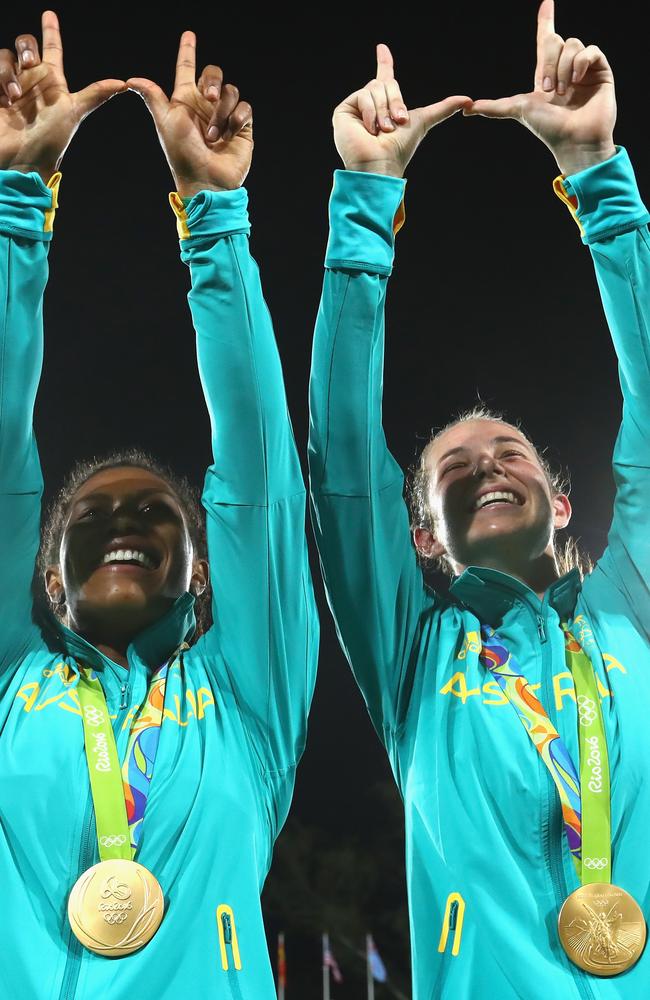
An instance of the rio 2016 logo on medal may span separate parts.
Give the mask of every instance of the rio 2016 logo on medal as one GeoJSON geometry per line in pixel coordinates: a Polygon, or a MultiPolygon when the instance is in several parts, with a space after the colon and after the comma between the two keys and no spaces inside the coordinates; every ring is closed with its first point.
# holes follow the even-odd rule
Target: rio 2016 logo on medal
{"type": "Polygon", "coordinates": [[[116,859],[100,862],[82,874],[72,889],[68,902],[68,918],[74,934],[85,947],[98,954],[115,957],[127,955],[144,946],[155,934],[162,920],[164,909],[163,895],[160,885],[148,869],[134,861],[116,859]]]}

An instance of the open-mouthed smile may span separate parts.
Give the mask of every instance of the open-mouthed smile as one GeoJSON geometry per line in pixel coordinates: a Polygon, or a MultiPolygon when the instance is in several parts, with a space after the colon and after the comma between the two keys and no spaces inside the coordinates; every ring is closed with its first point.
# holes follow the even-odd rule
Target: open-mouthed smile
{"type": "Polygon", "coordinates": [[[474,511],[481,510],[487,507],[506,505],[523,506],[523,500],[516,494],[511,491],[496,490],[484,493],[477,498],[474,503],[472,508],[474,511]]]}

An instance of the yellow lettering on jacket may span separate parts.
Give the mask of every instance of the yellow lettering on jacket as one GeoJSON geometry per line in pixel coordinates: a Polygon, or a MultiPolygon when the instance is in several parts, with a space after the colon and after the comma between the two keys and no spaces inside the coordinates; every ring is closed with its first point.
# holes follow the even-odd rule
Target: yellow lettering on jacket
{"type": "Polygon", "coordinates": [[[508,699],[497,681],[487,681],[483,686],[483,692],[486,694],[492,694],[496,697],[492,699],[483,698],[483,703],[487,705],[500,705],[507,704],[508,699]]]}
{"type": "Polygon", "coordinates": [[[602,655],[607,671],[618,670],[625,674],[628,672],[620,662],[620,661],[610,654],[604,653],[602,655]]]}
{"type": "Polygon", "coordinates": [[[561,711],[563,707],[563,699],[566,697],[572,698],[575,703],[575,690],[572,673],[569,670],[553,675],[553,685],[555,701],[555,706],[558,711],[561,711]],[[562,680],[568,679],[568,683],[566,687],[562,687],[562,680]]]}
{"type": "Polygon", "coordinates": [[[464,673],[460,672],[456,672],[450,680],[441,688],[440,693],[445,694],[450,693],[461,699],[464,705],[468,696],[480,694],[480,688],[468,690],[464,673]]]}
{"type": "MultiPolygon", "coordinates": [[[[461,672],[455,672],[451,678],[440,690],[440,694],[452,694],[464,704],[470,696],[483,694],[482,703],[488,706],[502,706],[508,704],[508,699],[497,681],[491,680],[484,682],[481,688],[468,688],[465,674],[461,672]]],[[[575,702],[575,690],[571,673],[567,671],[563,671],[553,676],[553,682],[554,698],[556,710],[561,711],[567,698],[575,702]],[[562,685],[566,681],[566,686],[562,685]]],[[[601,699],[611,697],[611,693],[597,677],[596,682],[601,699]]],[[[528,690],[532,692],[538,692],[542,683],[528,684],[528,690]]]]}
{"type": "Polygon", "coordinates": [[[29,682],[21,687],[16,695],[16,699],[21,699],[25,701],[24,712],[30,712],[40,691],[40,684],[37,682],[29,682]]]}
{"type": "Polygon", "coordinates": [[[174,707],[166,706],[164,710],[164,717],[182,727],[186,727],[192,718],[199,720],[205,718],[205,708],[214,704],[214,698],[210,690],[202,687],[196,692],[190,689],[186,689],[185,698],[186,704],[185,708],[186,714],[184,719],[180,698],[177,694],[173,696],[174,707]]]}
{"type": "Polygon", "coordinates": [[[469,631],[465,634],[463,646],[459,653],[457,658],[461,660],[465,659],[468,653],[479,653],[481,649],[481,643],[479,633],[476,631],[469,631]]]}

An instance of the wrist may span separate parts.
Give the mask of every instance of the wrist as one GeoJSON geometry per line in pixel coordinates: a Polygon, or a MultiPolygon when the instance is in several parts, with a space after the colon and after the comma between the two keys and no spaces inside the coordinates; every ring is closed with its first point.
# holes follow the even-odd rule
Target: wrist
{"type": "Polygon", "coordinates": [[[378,159],[369,161],[358,162],[350,161],[345,163],[345,169],[358,172],[366,172],[402,178],[404,172],[400,165],[393,160],[378,159]]]}
{"type": "Polygon", "coordinates": [[[559,168],[564,176],[569,176],[580,172],[605,161],[616,155],[617,150],[612,138],[611,141],[580,146],[571,146],[564,149],[552,150],[559,168]]]}
{"type": "Polygon", "coordinates": [[[190,199],[202,191],[211,191],[220,192],[230,190],[230,188],[212,183],[208,182],[202,182],[198,180],[184,180],[180,178],[175,178],[176,184],[176,189],[181,198],[186,199],[190,199]]]}

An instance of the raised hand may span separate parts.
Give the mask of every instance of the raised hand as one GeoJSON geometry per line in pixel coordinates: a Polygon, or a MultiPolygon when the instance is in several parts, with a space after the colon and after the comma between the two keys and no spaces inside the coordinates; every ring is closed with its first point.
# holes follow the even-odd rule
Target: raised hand
{"type": "Polygon", "coordinates": [[[335,110],[333,115],[334,137],[336,147],[347,169],[387,174],[400,177],[427,132],[463,107],[471,104],[471,98],[464,96],[453,96],[434,104],[408,111],[395,78],[391,52],[386,44],[378,44],[377,49],[377,75],[364,88],[349,95],[335,110]]]}
{"type": "Polygon", "coordinates": [[[493,118],[514,118],[527,127],[551,150],[563,174],[571,174],[607,159],[616,153],[613,137],[616,116],[616,105],[613,73],[604,54],[594,45],[585,46],[578,38],[564,39],[555,32],[554,15],[554,0],[543,0],[539,8],[537,26],[537,59],[533,91],[497,100],[477,100],[462,112],[466,115],[477,114],[493,118]]]}
{"type": "Polygon", "coordinates": [[[15,50],[0,49],[0,169],[12,169],[24,172],[37,171],[46,183],[59,166],[66,150],[81,121],[89,114],[115,94],[126,89],[125,81],[109,79],[93,83],[77,93],[69,93],[63,69],[63,53],[58,18],[52,10],[42,13],[42,59],[36,38],[30,34],[19,35],[15,41],[15,50]]]}
{"type": "Polygon", "coordinates": [[[188,30],[181,36],[176,67],[175,86],[170,100],[154,81],[141,78],[129,78],[127,86],[142,97],[152,116],[179,194],[183,197],[191,197],[201,190],[229,190],[242,186],[250,168],[253,146],[251,105],[239,100],[239,90],[232,84],[223,85],[223,71],[216,65],[207,65],[196,82],[196,35],[188,30]]]}

